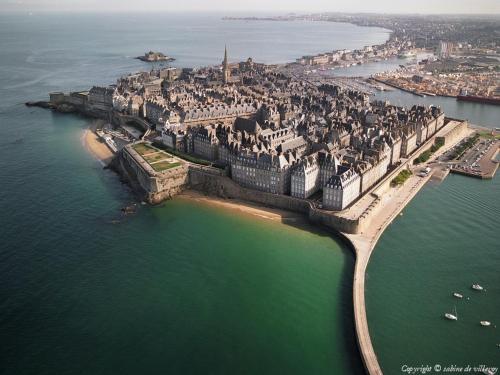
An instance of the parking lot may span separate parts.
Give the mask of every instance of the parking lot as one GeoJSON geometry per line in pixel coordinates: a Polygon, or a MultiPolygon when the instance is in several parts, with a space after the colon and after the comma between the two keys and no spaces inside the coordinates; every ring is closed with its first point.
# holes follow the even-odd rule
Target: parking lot
{"type": "Polygon", "coordinates": [[[469,150],[464,153],[458,161],[453,161],[451,167],[454,172],[470,175],[483,178],[491,178],[498,167],[498,163],[494,159],[495,155],[498,151],[499,141],[494,139],[486,139],[480,138],[480,140],[469,150]]]}

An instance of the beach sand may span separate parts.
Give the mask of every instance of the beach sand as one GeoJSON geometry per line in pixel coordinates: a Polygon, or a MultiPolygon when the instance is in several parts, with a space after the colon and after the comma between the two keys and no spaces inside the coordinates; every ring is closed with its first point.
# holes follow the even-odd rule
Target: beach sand
{"type": "Polygon", "coordinates": [[[226,199],[205,195],[202,193],[192,190],[186,190],[174,198],[177,199],[185,199],[229,210],[236,211],[247,216],[249,215],[258,217],[262,219],[301,226],[307,224],[308,220],[304,215],[284,210],[270,208],[249,202],[236,199],[226,199]]]}
{"type": "Polygon", "coordinates": [[[114,155],[107,145],[102,141],[100,139],[95,132],[99,122],[94,122],[89,125],[89,128],[85,130],[82,137],[82,141],[86,149],[94,156],[105,166],[109,165],[114,155]]]}
{"type": "MultiPolygon", "coordinates": [[[[307,226],[309,220],[303,215],[289,211],[265,207],[257,204],[236,199],[225,199],[206,195],[200,192],[192,190],[186,190],[174,198],[177,199],[185,199],[235,212],[248,216],[257,217],[261,219],[298,226],[307,226]]],[[[95,132],[96,128],[99,126],[99,122],[92,122],[84,132],[82,138],[82,142],[87,150],[101,162],[105,167],[109,164],[114,155],[105,143],[101,141],[95,132]]]]}

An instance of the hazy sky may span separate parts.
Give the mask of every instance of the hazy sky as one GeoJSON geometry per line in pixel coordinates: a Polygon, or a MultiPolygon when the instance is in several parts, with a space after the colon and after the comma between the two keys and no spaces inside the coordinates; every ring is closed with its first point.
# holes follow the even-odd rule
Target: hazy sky
{"type": "Polygon", "coordinates": [[[327,11],[350,12],[410,13],[471,13],[500,14],[500,0],[247,0],[243,1],[235,0],[207,0],[203,1],[195,0],[0,0],[0,11],[92,11],[187,11],[246,12],[263,12],[284,13],[292,11],[308,12],[327,11]]]}

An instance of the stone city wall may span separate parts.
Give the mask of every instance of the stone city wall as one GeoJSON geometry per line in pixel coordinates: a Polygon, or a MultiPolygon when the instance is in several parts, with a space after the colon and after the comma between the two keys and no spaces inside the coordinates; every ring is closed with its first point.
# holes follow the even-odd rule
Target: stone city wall
{"type": "Polygon", "coordinates": [[[285,195],[273,194],[249,189],[242,187],[229,178],[220,174],[216,174],[208,168],[202,168],[190,166],[189,171],[189,186],[191,189],[198,190],[208,195],[212,195],[226,199],[237,199],[259,204],[270,207],[301,213],[307,216],[312,222],[324,225],[338,232],[357,233],[359,229],[359,221],[345,218],[339,217],[332,212],[315,208],[310,201],[285,195]]]}
{"type": "Polygon", "coordinates": [[[120,153],[118,159],[119,159],[118,172],[124,177],[131,182],[132,186],[141,193],[146,201],[152,204],[157,204],[166,199],[170,199],[188,187],[188,166],[184,165],[161,173],[151,172],[149,165],[145,168],[145,163],[132,148],[125,147],[120,153]]]}

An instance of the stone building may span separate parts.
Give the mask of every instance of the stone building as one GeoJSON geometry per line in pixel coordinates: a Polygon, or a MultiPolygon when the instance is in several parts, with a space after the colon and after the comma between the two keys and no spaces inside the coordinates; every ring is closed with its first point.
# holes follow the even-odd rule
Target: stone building
{"type": "Polygon", "coordinates": [[[346,208],[360,196],[360,176],[355,172],[353,168],[349,168],[344,166],[340,166],[337,174],[331,177],[327,184],[323,188],[323,208],[340,211],[346,208]]]}
{"type": "Polygon", "coordinates": [[[165,123],[170,117],[170,111],[165,100],[160,98],[160,99],[154,98],[156,99],[147,99],[144,104],[145,117],[152,123],[157,126],[161,129],[165,123]]]}
{"type": "Polygon", "coordinates": [[[219,142],[216,136],[216,125],[211,125],[199,128],[194,136],[193,141],[194,150],[193,148],[193,153],[204,159],[212,161],[216,161],[218,158],[218,146],[219,142]]]}
{"type": "Polygon", "coordinates": [[[360,190],[361,196],[386,174],[390,160],[386,155],[379,162],[373,159],[369,161],[363,161],[358,164],[357,167],[358,174],[360,175],[360,190]]]}
{"type": "Polygon", "coordinates": [[[302,159],[294,169],[291,174],[291,196],[299,198],[306,199],[315,193],[321,188],[320,183],[320,167],[317,158],[317,154],[314,154],[302,159]]]}
{"type": "Polygon", "coordinates": [[[88,103],[89,109],[100,112],[110,112],[113,108],[113,98],[116,88],[114,87],[103,87],[95,86],[90,89],[88,97],[88,103]]]}
{"type": "Polygon", "coordinates": [[[406,158],[417,148],[417,135],[413,127],[412,126],[408,126],[403,129],[401,139],[401,151],[400,153],[401,157],[406,158]]]}
{"type": "Polygon", "coordinates": [[[400,136],[396,133],[390,135],[387,139],[387,143],[390,148],[390,160],[388,164],[393,165],[397,164],[400,160],[401,148],[401,144],[402,142],[400,136]]]}
{"type": "Polygon", "coordinates": [[[174,150],[182,152],[186,152],[186,136],[185,132],[181,131],[176,131],[166,128],[162,129],[162,143],[166,146],[174,150]]]}
{"type": "Polygon", "coordinates": [[[332,176],[336,174],[340,164],[338,158],[330,152],[320,151],[318,154],[318,162],[320,167],[319,180],[319,185],[321,189],[325,186],[332,176]]]}
{"type": "Polygon", "coordinates": [[[285,128],[279,128],[275,130],[268,128],[260,132],[259,138],[260,140],[268,143],[271,148],[275,148],[279,145],[289,140],[294,139],[295,135],[290,127],[285,128]]]}
{"type": "Polygon", "coordinates": [[[280,144],[276,147],[277,152],[285,153],[292,152],[300,157],[306,153],[308,148],[308,143],[304,137],[300,136],[295,138],[286,141],[280,144]]]}
{"type": "Polygon", "coordinates": [[[162,79],[155,79],[148,82],[144,83],[143,87],[144,93],[145,98],[160,96],[162,91],[162,79]]]}
{"type": "Polygon", "coordinates": [[[429,123],[435,121],[435,120],[428,122],[424,122],[420,121],[417,123],[416,130],[417,135],[416,142],[419,145],[423,144],[428,138],[431,134],[429,132],[429,123]]]}
{"type": "Polygon", "coordinates": [[[291,166],[295,161],[291,155],[261,154],[251,152],[247,153],[241,153],[235,159],[231,166],[232,179],[242,186],[253,189],[267,192],[275,194],[288,194],[290,190],[290,182],[291,166]]]}

